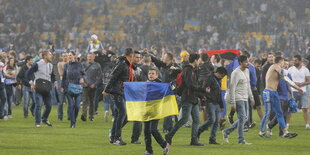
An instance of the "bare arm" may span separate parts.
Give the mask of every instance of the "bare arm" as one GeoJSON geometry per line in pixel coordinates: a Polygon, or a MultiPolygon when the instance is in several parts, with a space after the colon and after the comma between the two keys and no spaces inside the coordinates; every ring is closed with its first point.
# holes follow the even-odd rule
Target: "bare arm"
{"type": "Polygon", "coordinates": [[[296,83],[292,81],[287,75],[288,74],[285,74],[283,69],[279,68],[276,68],[275,71],[280,75],[281,79],[282,79],[286,82],[291,86],[299,91],[299,92],[303,92],[301,88],[295,84],[296,83]]]}

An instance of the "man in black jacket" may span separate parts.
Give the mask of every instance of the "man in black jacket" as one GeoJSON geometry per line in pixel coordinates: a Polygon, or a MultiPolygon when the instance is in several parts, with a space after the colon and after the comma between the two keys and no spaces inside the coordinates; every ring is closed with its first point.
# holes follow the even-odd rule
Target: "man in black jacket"
{"type": "Polygon", "coordinates": [[[212,73],[207,76],[204,82],[204,87],[209,88],[210,90],[211,91],[206,93],[206,102],[207,110],[208,120],[206,121],[199,127],[198,132],[198,138],[202,132],[206,130],[209,126],[211,127],[211,131],[209,140],[209,144],[218,144],[216,141],[216,133],[218,128],[219,120],[219,113],[224,111],[224,106],[222,101],[221,92],[221,80],[226,74],[227,76],[227,71],[224,67],[221,67],[217,68],[215,73],[212,73]]]}
{"type": "Polygon", "coordinates": [[[121,138],[122,127],[126,116],[126,112],[124,100],[124,88],[123,83],[126,82],[130,81],[134,81],[134,75],[133,66],[131,62],[132,61],[134,52],[131,48],[127,48],[125,51],[125,57],[121,59],[120,60],[117,65],[112,72],[110,81],[108,82],[103,92],[103,95],[106,96],[110,94],[112,95],[112,99],[115,105],[115,113],[114,120],[111,132],[110,143],[112,143],[116,145],[126,145],[126,144],[121,138]]]}
{"type": "MultiPolygon", "coordinates": [[[[158,60],[156,57],[152,56],[151,57],[152,60],[156,66],[160,71],[161,75],[161,78],[162,82],[167,83],[169,83],[176,79],[177,75],[181,72],[181,68],[175,63],[173,61],[173,55],[170,53],[165,53],[164,56],[163,61],[158,60]]],[[[165,118],[164,119],[163,128],[164,132],[168,132],[172,130],[173,126],[173,122],[172,120],[173,116],[169,116],[165,118]]]]}
{"type": "Polygon", "coordinates": [[[198,97],[202,95],[199,95],[204,92],[207,92],[207,89],[205,89],[199,84],[198,80],[197,71],[196,69],[199,64],[199,55],[197,54],[190,54],[189,60],[190,64],[184,66],[182,74],[182,85],[184,85],[184,89],[183,89],[181,97],[182,109],[182,118],[177,122],[173,128],[169,133],[165,135],[166,141],[170,144],[172,143],[172,139],[175,134],[178,130],[181,127],[188,121],[190,114],[191,114],[193,121],[192,128],[191,141],[190,145],[203,146],[203,144],[200,144],[198,140],[198,134],[199,116],[199,112],[198,97]]]}
{"type": "Polygon", "coordinates": [[[24,118],[27,118],[28,116],[28,105],[30,102],[30,97],[32,100],[32,105],[30,109],[30,110],[33,116],[34,115],[33,111],[34,113],[35,103],[34,105],[35,100],[33,96],[33,94],[31,90],[30,85],[26,79],[25,75],[27,70],[32,66],[33,62],[33,58],[31,56],[27,56],[25,60],[26,63],[23,65],[18,74],[16,79],[18,84],[19,89],[20,88],[22,88],[23,92],[24,100],[24,118]]]}

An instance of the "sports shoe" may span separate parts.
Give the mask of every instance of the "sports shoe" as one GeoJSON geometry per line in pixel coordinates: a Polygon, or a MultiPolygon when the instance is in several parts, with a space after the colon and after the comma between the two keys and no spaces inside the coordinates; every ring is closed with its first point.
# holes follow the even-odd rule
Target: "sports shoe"
{"type": "Polygon", "coordinates": [[[251,145],[253,143],[249,143],[244,140],[242,141],[237,144],[247,145],[251,145]]]}
{"type": "Polygon", "coordinates": [[[165,155],[169,152],[170,144],[168,142],[166,146],[163,150],[163,155],[165,155]]]}
{"type": "Polygon", "coordinates": [[[288,139],[294,138],[299,134],[295,133],[286,133],[281,137],[286,138],[290,138],[288,139]]]}
{"type": "Polygon", "coordinates": [[[252,128],[256,126],[256,122],[252,122],[249,126],[249,128],[252,128]]]}
{"type": "Polygon", "coordinates": [[[273,129],[267,128],[266,133],[267,135],[272,136],[273,135],[272,130],[273,129]]]}
{"type": "Polygon", "coordinates": [[[119,138],[115,140],[113,144],[116,145],[122,146],[128,144],[125,142],[120,138],[119,138]]]}
{"type": "Polygon", "coordinates": [[[154,155],[150,153],[146,151],[143,155],[154,155]]]}
{"type": "Polygon", "coordinates": [[[264,132],[262,132],[260,131],[258,135],[263,138],[270,138],[270,136],[264,132]]]}
{"type": "Polygon", "coordinates": [[[229,143],[228,136],[224,130],[222,130],[222,133],[224,142],[229,143]]]}
{"type": "Polygon", "coordinates": [[[227,116],[230,123],[231,124],[235,123],[234,122],[233,117],[230,115],[227,116]]]}
{"type": "Polygon", "coordinates": [[[36,128],[40,128],[41,127],[40,124],[36,124],[35,126],[36,128]]]}
{"type": "Polygon", "coordinates": [[[92,123],[94,120],[94,118],[89,118],[89,119],[92,123]]]}
{"type": "Polygon", "coordinates": [[[137,140],[138,141],[132,141],[131,144],[143,144],[141,142],[137,140]]]}
{"type": "Polygon", "coordinates": [[[221,143],[217,143],[216,140],[209,140],[209,144],[213,144],[218,145],[221,143]]]}
{"type": "Polygon", "coordinates": [[[46,121],[41,121],[46,125],[52,127],[52,125],[48,120],[46,121]]]}
{"type": "Polygon", "coordinates": [[[192,138],[190,144],[192,146],[204,146],[204,144],[201,144],[198,139],[199,138],[192,138]]]}
{"type": "Polygon", "coordinates": [[[13,118],[12,115],[8,115],[8,118],[11,119],[13,118]]]}
{"type": "Polygon", "coordinates": [[[305,128],[309,130],[310,129],[310,125],[308,124],[307,123],[305,128]]]}
{"type": "Polygon", "coordinates": [[[172,142],[172,137],[171,137],[167,134],[166,133],[165,138],[166,142],[170,144],[171,146],[172,142]]]}
{"type": "Polygon", "coordinates": [[[75,128],[75,124],[71,124],[70,127],[71,128],[75,128]]]}
{"type": "Polygon", "coordinates": [[[82,121],[86,121],[86,117],[83,115],[81,115],[81,119],[82,121]]]}

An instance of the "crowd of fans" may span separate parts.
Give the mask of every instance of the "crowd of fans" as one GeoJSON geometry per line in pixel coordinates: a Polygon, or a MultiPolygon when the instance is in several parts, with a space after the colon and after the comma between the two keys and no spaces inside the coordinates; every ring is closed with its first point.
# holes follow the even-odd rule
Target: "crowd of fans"
{"type": "Polygon", "coordinates": [[[235,1],[223,0],[213,0],[209,1],[199,0],[193,0],[189,6],[188,1],[182,0],[163,1],[159,0],[154,1],[146,0],[129,0],[123,1],[119,0],[103,1],[92,0],[82,1],[66,1],[56,0],[52,2],[45,0],[37,2],[30,0],[19,0],[15,1],[1,0],[0,5],[0,31],[0,48],[9,48],[11,43],[18,51],[34,52],[50,42],[54,42],[56,48],[76,48],[84,52],[91,34],[97,34],[105,46],[114,46],[118,53],[123,53],[126,47],[143,48],[154,45],[159,49],[163,48],[178,54],[181,50],[196,51],[200,48],[208,50],[221,49],[239,49],[251,51],[255,55],[271,51],[282,51],[288,56],[292,56],[295,51],[305,53],[309,39],[309,20],[310,16],[309,1],[303,0],[295,2],[287,0],[280,1],[274,0],[239,0],[235,1]]]}

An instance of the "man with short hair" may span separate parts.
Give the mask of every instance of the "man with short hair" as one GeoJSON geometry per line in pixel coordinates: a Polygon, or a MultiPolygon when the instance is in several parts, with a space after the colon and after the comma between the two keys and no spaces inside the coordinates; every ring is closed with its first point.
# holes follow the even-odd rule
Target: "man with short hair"
{"type": "Polygon", "coordinates": [[[254,105],[254,100],[251,89],[250,82],[250,75],[248,67],[249,67],[249,62],[247,56],[243,55],[242,55],[238,58],[239,65],[240,63],[239,67],[234,70],[231,75],[230,83],[229,100],[232,105],[232,109],[235,109],[238,115],[239,120],[235,121],[230,127],[223,130],[222,132],[224,140],[224,141],[228,143],[228,135],[233,132],[237,127],[238,129],[238,144],[252,144],[247,142],[246,142],[244,138],[244,130],[243,132],[244,125],[248,119],[249,114],[248,105],[249,107],[248,100],[250,97],[251,104],[254,105]]]}
{"type": "MultiPolygon", "coordinates": [[[[64,69],[65,63],[66,65],[69,61],[68,57],[68,53],[66,51],[64,54],[63,52],[61,56],[62,60],[62,61],[57,63],[57,67],[59,76],[59,79],[57,80],[59,87],[60,85],[61,86],[62,82],[62,80],[64,69]]],[[[62,93],[61,92],[61,87],[57,88],[59,89],[57,89],[58,98],[59,100],[58,105],[58,109],[57,113],[58,117],[58,120],[61,121],[63,120],[63,105],[66,99],[66,96],[62,93]]],[[[68,120],[70,119],[70,115],[69,111],[70,107],[68,106],[70,106],[68,103],[67,114],[68,120]]]]}
{"type": "Polygon", "coordinates": [[[32,101],[32,105],[30,109],[32,115],[34,115],[35,101],[34,96],[33,98],[33,93],[31,91],[30,84],[26,80],[25,74],[28,69],[33,65],[33,57],[29,56],[28,55],[25,59],[25,63],[20,70],[18,74],[16,79],[19,86],[20,87],[21,87],[23,91],[24,101],[24,118],[27,118],[28,116],[28,105],[30,101],[30,97],[32,101]],[[22,88],[20,85],[23,85],[22,88]]]}
{"type": "Polygon", "coordinates": [[[267,135],[266,130],[267,124],[270,118],[270,114],[272,109],[276,114],[278,122],[283,133],[282,137],[287,138],[293,138],[297,136],[297,134],[295,133],[289,133],[287,128],[281,108],[279,96],[277,90],[280,77],[284,80],[289,84],[296,89],[302,94],[303,94],[303,90],[287,77],[287,76],[283,70],[284,63],[284,59],[281,57],[276,57],[275,60],[275,64],[271,65],[266,75],[266,87],[264,90],[263,94],[263,98],[265,109],[265,114],[262,120],[260,128],[259,136],[262,137],[269,137],[269,135],[267,135]]]}
{"type": "MultiPolygon", "coordinates": [[[[161,78],[162,82],[167,83],[169,83],[176,79],[177,75],[177,74],[181,72],[181,68],[175,63],[173,61],[173,55],[170,53],[165,53],[163,56],[163,61],[158,60],[156,57],[151,55],[151,58],[154,63],[158,69],[159,69],[161,74],[161,78]]],[[[166,133],[172,130],[173,126],[173,122],[172,117],[174,116],[169,116],[164,118],[163,127],[163,131],[166,133]]]]}
{"type": "Polygon", "coordinates": [[[310,129],[308,118],[308,97],[306,92],[307,90],[306,88],[309,83],[310,85],[310,74],[308,68],[302,65],[302,60],[301,55],[295,55],[293,59],[294,61],[294,66],[293,66],[288,69],[288,73],[291,74],[292,78],[292,81],[296,83],[297,86],[301,87],[304,93],[303,94],[299,93],[296,89],[293,89],[294,98],[295,98],[303,112],[303,116],[306,127],[304,128],[309,129],[310,129]]]}
{"type": "Polygon", "coordinates": [[[36,92],[36,87],[35,83],[36,83],[38,79],[40,79],[48,81],[54,83],[55,88],[57,89],[58,87],[57,81],[56,81],[54,72],[53,71],[53,65],[51,64],[53,57],[52,53],[51,52],[46,50],[42,52],[42,59],[37,62],[33,64],[26,74],[26,78],[30,85],[35,97],[35,126],[40,129],[41,117],[41,112],[42,102],[44,102],[45,108],[42,118],[42,122],[46,125],[51,127],[52,125],[48,120],[49,115],[51,111],[52,106],[51,105],[51,95],[50,93],[44,94],[39,93],[41,92],[36,92]],[[31,75],[34,74],[34,80],[31,80],[31,75]]]}
{"type": "Polygon", "coordinates": [[[112,99],[115,105],[115,113],[114,120],[111,132],[110,143],[113,144],[122,146],[128,144],[123,141],[121,137],[122,133],[122,127],[126,116],[126,112],[124,100],[124,88],[123,83],[126,82],[134,81],[134,74],[132,62],[133,57],[134,53],[132,49],[131,48],[127,48],[124,53],[125,57],[121,57],[117,65],[111,74],[111,78],[109,82],[107,84],[103,92],[102,92],[104,96],[106,96],[110,94],[112,94],[112,99]]]}
{"type": "Polygon", "coordinates": [[[197,54],[190,54],[189,59],[189,65],[185,65],[182,72],[182,85],[184,85],[184,89],[183,89],[181,97],[182,110],[182,115],[181,119],[177,122],[171,131],[165,135],[165,137],[166,141],[170,144],[172,143],[172,139],[175,134],[179,129],[181,127],[188,121],[190,115],[191,115],[193,120],[192,125],[191,141],[190,145],[199,146],[203,146],[203,144],[200,144],[198,138],[198,131],[199,119],[200,115],[199,110],[198,98],[201,97],[200,94],[202,92],[207,92],[211,89],[206,88],[202,88],[204,87],[198,83],[198,77],[196,68],[197,68],[199,64],[199,55],[197,54]]]}
{"type": "Polygon", "coordinates": [[[206,121],[199,127],[198,132],[198,139],[200,135],[200,134],[205,131],[208,127],[211,127],[211,131],[209,140],[209,144],[220,144],[216,142],[216,133],[217,131],[220,118],[219,119],[220,115],[219,114],[224,111],[224,107],[221,95],[221,79],[227,75],[227,70],[223,67],[218,67],[214,73],[213,72],[206,76],[204,81],[203,83],[203,87],[209,88],[210,92],[205,93],[206,99],[206,103],[207,109],[206,109],[208,117],[208,120],[206,121]]]}
{"type": "Polygon", "coordinates": [[[94,104],[95,106],[95,101],[96,87],[99,83],[101,81],[102,73],[102,72],[100,64],[94,61],[95,59],[95,54],[93,53],[88,53],[87,56],[87,62],[82,63],[83,68],[84,66],[85,72],[84,80],[85,82],[83,84],[83,112],[81,116],[82,121],[86,121],[87,117],[87,108],[89,108],[89,119],[90,121],[94,121],[95,109],[94,104]]]}

